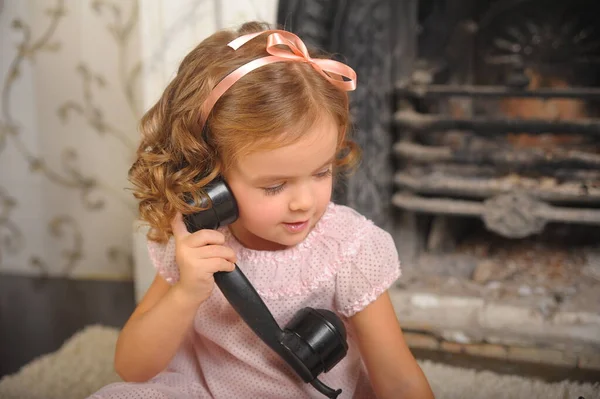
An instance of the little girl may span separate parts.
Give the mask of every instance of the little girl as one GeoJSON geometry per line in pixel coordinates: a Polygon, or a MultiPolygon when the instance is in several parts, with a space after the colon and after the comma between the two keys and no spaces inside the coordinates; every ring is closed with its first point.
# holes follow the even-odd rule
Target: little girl
{"type": "Polygon", "coordinates": [[[176,76],[141,122],[142,137],[137,159],[130,171],[142,218],[151,225],[148,247],[158,275],[119,335],[115,357],[115,369],[125,382],[107,386],[90,397],[119,399],[210,398],[323,398],[322,394],[298,377],[289,366],[251,331],[215,286],[212,273],[233,271],[235,261],[258,292],[280,326],[285,325],[298,310],[306,306],[328,309],[340,316],[348,330],[348,354],[334,368],[318,377],[326,386],[343,389],[340,398],[433,398],[427,381],[405,342],[387,291],[400,274],[396,249],[390,235],[350,208],[330,203],[334,174],[355,165],[359,151],[347,136],[349,113],[347,90],[354,90],[356,76],[351,68],[334,60],[313,58],[298,37],[286,31],[268,30],[260,23],[247,23],[237,32],[219,31],[202,42],[184,58],[176,76]],[[202,201],[203,187],[218,176],[226,180],[237,201],[240,216],[233,224],[214,230],[187,231],[182,215],[200,210],[185,203],[190,196],[202,201]]]}

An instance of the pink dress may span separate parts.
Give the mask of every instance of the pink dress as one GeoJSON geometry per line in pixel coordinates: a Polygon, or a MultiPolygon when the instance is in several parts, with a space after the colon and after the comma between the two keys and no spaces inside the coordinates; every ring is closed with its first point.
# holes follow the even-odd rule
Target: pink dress
{"type": "MultiPolygon", "coordinates": [[[[279,251],[258,251],[245,248],[225,229],[226,243],[236,251],[239,266],[254,286],[282,328],[298,310],[307,306],[332,310],[342,317],[347,329],[349,349],[346,357],[331,370],[318,378],[331,388],[344,390],[338,398],[374,398],[373,392],[347,319],[364,308],[386,290],[401,274],[395,245],[390,235],[350,208],[330,203],[322,218],[304,241],[295,247],[279,251]]],[[[321,393],[295,375],[291,368],[258,338],[245,324],[230,306],[216,286],[210,297],[199,308],[190,334],[168,367],[156,377],[145,383],[118,383],[107,385],[90,398],[130,399],[255,398],[326,398],[321,393]]],[[[165,246],[149,242],[151,258],[159,273],[170,283],[175,283],[179,275],[174,259],[174,243],[172,239],[165,246]]]]}

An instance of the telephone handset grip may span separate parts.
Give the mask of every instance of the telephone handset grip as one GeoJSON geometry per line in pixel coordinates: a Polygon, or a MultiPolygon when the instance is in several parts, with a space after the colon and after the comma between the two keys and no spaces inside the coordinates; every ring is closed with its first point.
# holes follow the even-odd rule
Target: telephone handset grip
{"type": "Polygon", "coordinates": [[[225,297],[234,309],[261,340],[288,362],[302,378],[305,382],[309,382],[314,378],[308,368],[296,357],[287,349],[281,343],[284,339],[285,332],[281,330],[278,324],[273,317],[262,299],[253,287],[242,271],[235,264],[235,269],[230,272],[218,272],[214,274],[215,282],[225,297]]]}

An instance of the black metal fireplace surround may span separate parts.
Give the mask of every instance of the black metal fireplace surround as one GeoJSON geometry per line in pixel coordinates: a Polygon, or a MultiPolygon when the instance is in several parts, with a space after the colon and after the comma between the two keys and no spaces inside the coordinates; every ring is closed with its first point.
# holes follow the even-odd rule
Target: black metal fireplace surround
{"type": "MultiPolygon", "coordinates": [[[[309,45],[327,51],[352,66],[359,76],[358,89],[350,95],[355,138],[363,149],[363,162],[357,173],[336,185],[335,200],[355,208],[395,236],[404,267],[399,289],[421,289],[430,292],[466,295],[535,310],[548,322],[562,310],[600,316],[600,72],[600,2],[593,0],[364,0],[356,1],[292,0],[279,2],[278,23],[302,37],[309,45]]],[[[598,342],[587,343],[600,356],[598,342]]]]}

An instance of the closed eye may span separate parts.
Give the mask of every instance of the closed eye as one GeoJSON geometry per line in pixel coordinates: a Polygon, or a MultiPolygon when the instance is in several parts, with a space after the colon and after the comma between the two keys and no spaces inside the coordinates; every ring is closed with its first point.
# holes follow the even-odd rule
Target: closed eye
{"type": "MultiPolygon", "coordinates": [[[[286,184],[285,182],[275,186],[265,187],[262,188],[266,195],[275,195],[279,193],[284,190],[286,184]]],[[[322,171],[315,174],[314,177],[318,179],[324,179],[332,175],[332,171],[330,167],[325,170],[322,171]]]]}
{"type": "Polygon", "coordinates": [[[285,183],[283,183],[276,186],[268,187],[263,187],[263,189],[266,195],[273,195],[277,194],[283,190],[285,186],[285,183]]]}
{"type": "Polygon", "coordinates": [[[321,172],[315,174],[315,177],[321,179],[328,177],[332,175],[332,171],[331,168],[327,168],[327,169],[321,172]]]}

